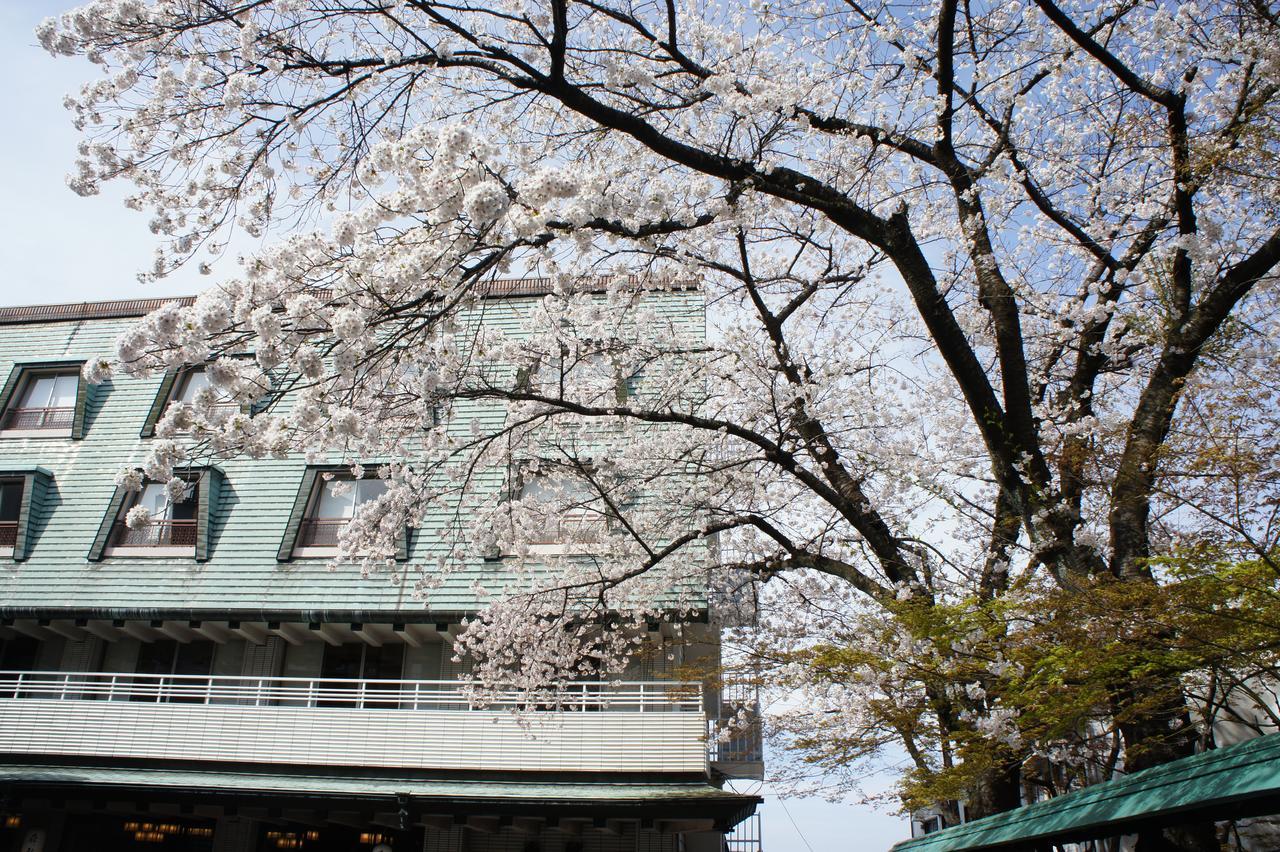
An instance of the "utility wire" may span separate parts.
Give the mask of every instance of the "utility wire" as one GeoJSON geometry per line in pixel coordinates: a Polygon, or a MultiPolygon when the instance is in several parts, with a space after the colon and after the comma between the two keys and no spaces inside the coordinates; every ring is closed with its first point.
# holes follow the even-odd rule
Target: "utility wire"
{"type": "Polygon", "coordinates": [[[777,801],[779,802],[798,835],[809,852],[814,852],[813,848],[805,837],[798,825],[790,813],[785,801],[784,797],[777,797],[777,801]]]}

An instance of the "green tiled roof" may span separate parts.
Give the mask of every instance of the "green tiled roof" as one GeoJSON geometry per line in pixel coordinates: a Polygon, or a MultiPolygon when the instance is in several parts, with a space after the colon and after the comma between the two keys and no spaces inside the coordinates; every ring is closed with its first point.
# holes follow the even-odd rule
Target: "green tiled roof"
{"type": "Polygon", "coordinates": [[[1171,762],[1068,794],[894,845],[893,852],[957,852],[964,850],[1039,848],[1055,843],[1125,834],[1139,824],[1171,825],[1202,818],[1224,818],[1233,814],[1249,815],[1251,802],[1264,812],[1272,812],[1280,789],[1280,733],[1171,762]]]}
{"type": "MultiPolygon", "coordinates": [[[[305,468],[303,459],[279,460],[234,459],[217,462],[225,478],[211,526],[209,560],[200,563],[188,558],[108,558],[96,563],[86,558],[115,490],[113,475],[123,466],[143,462],[147,443],[139,434],[163,377],[145,379],[118,377],[94,388],[87,405],[83,441],[60,437],[0,437],[0,471],[44,467],[54,476],[40,511],[34,517],[35,538],[26,562],[0,556],[0,616],[87,611],[98,617],[191,617],[212,619],[229,611],[244,619],[271,619],[295,612],[314,622],[351,613],[353,620],[372,620],[371,614],[402,612],[409,618],[473,612],[480,606],[472,589],[477,580],[492,586],[497,565],[477,560],[452,573],[443,586],[431,591],[430,614],[410,594],[408,586],[393,585],[384,575],[362,580],[357,569],[330,571],[324,559],[297,559],[283,564],[275,559],[305,468]]],[[[88,358],[113,353],[115,338],[136,320],[114,317],[0,324],[0,382],[9,375],[14,364],[88,358]]],[[[698,292],[661,292],[654,307],[678,321],[702,328],[702,300],[698,292]]],[[[486,302],[483,321],[514,328],[529,298],[486,302]]],[[[422,536],[413,537],[409,565],[435,565],[422,536]]]]}
{"type": "Polygon", "coordinates": [[[759,801],[758,797],[727,792],[705,783],[576,782],[490,781],[459,779],[424,780],[410,777],[378,776],[357,776],[347,772],[340,774],[297,774],[225,769],[207,770],[13,764],[0,765],[0,784],[97,786],[217,791],[224,790],[297,796],[377,797],[407,794],[415,798],[440,798],[452,800],[532,801],[540,804],[606,802],[716,801],[749,806],[759,801]]]}

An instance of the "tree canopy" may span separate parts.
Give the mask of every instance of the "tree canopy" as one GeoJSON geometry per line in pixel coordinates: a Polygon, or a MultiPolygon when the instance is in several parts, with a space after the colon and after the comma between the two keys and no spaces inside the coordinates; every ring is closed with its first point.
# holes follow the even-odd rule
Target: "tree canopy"
{"type": "Polygon", "coordinates": [[[339,454],[354,464],[385,459],[389,489],[344,534],[345,553],[376,569],[389,555],[393,529],[445,505],[460,519],[437,535],[442,559],[405,577],[429,600],[431,581],[471,557],[504,554],[517,577],[466,634],[485,674],[545,683],[580,671],[584,653],[615,668],[629,651],[626,627],[650,617],[675,587],[763,585],[761,616],[747,639],[762,660],[826,701],[822,724],[795,740],[840,764],[891,740],[911,753],[917,775],[981,812],[1015,805],[1026,759],[1106,751],[1098,765],[1141,767],[1187,753],[1201,737],[1188,711],[1189,673],[1207,671],[1203,652],[1173,660],[1187,622],[1147,622],[1151,601],[1208,573],[1226,602],[1247,582],[1264,599],[1276,582],[1276,267],[1280,259],[1280,16],[1266,0],[1215,2],[631,2],[624,0],[325,2],[306,0],[98,0],[39,28],[46,49],[93,59],[104,73],[67,102],[85,136],[70,186],[81,194],[124,179],[162,241],[151,277],[222,251],[234,230],[277,238],[187,308],[162,308],[88,369],[94,378],[204,361],[220,394],[272,403],[255,416],[218,416],[211,397],[167,413],[147,475],[164,480],[194,452],[339,454]],[[474,320],[499,276],[545,275],[554,289],[507,334],[474,320]],[[586,560],[530,553],[548,520],[569,511],[601,518],[586,560]],[[694,284],[706,303],[706,334],[664,315],[653,291],[694,284]],[[610,631],[582,629],[584,600],[610,631]],[[196,429],[199,450],[172,436],[196,429]],[[540,475],[533,493],[510,483],[540,475]]]}

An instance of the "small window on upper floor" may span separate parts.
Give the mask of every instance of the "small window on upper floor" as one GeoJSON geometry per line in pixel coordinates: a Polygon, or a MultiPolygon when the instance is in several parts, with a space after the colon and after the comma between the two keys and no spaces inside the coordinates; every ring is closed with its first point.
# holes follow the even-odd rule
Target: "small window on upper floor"
{"type": "Polygon", "coordinates": [[[355,479],[349,475],[335,474],[327,479],[323,476],[317,477],[316,485],[311,496],[306,515],[299,529],[297,544],[294,550],[295,556],[328,555],[338,546],[338,534],[350,521],[359,506],[380,496],[388,489],[385,480],[375,478],[355,479]]]}
{"type": "Polygon", "coordinates": [[[180,402],[190,405],[208,401],[212,421],[219,422],[237,413],[252,413],[248,408],[236,402],[219,389],[211,385],[206,369],[202,366],[170,370],[162,379],[140,434],[144,438],[154,436],[158,424],[172,404],[180,402]]]}
{"type": "Polygon", "coordinates": [[[542,517],[542,525],[530,542],[532,552],[590,552],[593,545],[603,540],[609,528],[609,517],[606,505],[598,490],[585,480],[559,471],[528,474],[520,484],[520,500],[542,517]]]}
{"type": "Polygon", "coordinates": [[[40,372],[32,370],[26,375],[21,386],[4,412],[0,428],[9,431],[47,431],[51,433],[71,433],[80,378],[77,371],[40,372]]]}
{"type": "Polygon", "coordinates": [[[195,368],[183,372],[176,385],[171,401],[179,401],[189,404],[194,404],[199,393],[207,388],[214,398],[212,409],[215,414],[224,414],[229,415],[241,411],[241,406],[216,389],[212,388],[206,371],[202,368],[195,368]]]}
{"type": "Polygon", "coordinates": [[[125,555],[141,551],[141,555],[164,555],[187,556],[193,555],[197,536],[197,521],[201,496],[198,482],[192,480],[181,500],[170,500],[165,483],[146,482],[142,490],[124,501],[114,523],[107,555],[125,555]],[[144,507],[150,516],[150,523],[131,528],[127,525],[126,519],[130,511],[139,506],[144,507]]]}

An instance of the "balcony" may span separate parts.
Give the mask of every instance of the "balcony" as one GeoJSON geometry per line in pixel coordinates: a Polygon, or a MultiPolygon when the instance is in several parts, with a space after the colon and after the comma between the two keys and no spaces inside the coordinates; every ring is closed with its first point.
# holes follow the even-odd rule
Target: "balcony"
{"type": "Polygon", "coordinates": [[[72,427],[75,410],[71,407],[43,407],[41,408],[13,408],[4,413],[3,419],[0,423],[0,429],[7,430],[68,430],[72,427]]]}
{"type": "Polygon", "coordinates": [[[707,763],[703,701],[699,685],[670,682],[577,683],[530,703],[529,695],[507,691],[478,702],[464,683],[456,681],[366,680],[45,672],[0,672],[0,752],[46,755],[220,761],[250,763],[497,771],[706,773],[707,763]]]}
{"type": "Polygon", "coordinates": [[[113,547],[168,547],[191,548],[195,546],[197,532],[195,520],[182,520],[180,521],[152,521],[144,526],[136,528],[130,528],[118,520],[113,529],[111,542],[113,547]]]}

